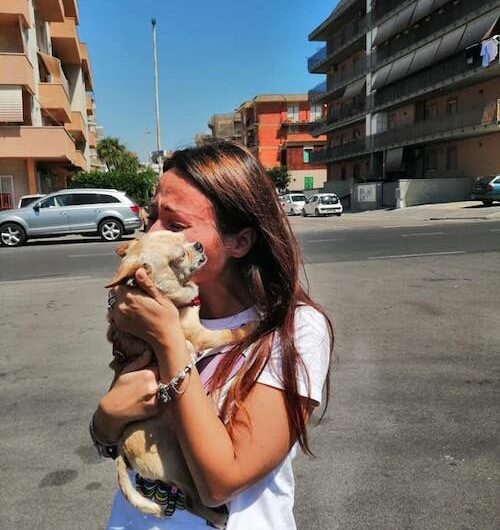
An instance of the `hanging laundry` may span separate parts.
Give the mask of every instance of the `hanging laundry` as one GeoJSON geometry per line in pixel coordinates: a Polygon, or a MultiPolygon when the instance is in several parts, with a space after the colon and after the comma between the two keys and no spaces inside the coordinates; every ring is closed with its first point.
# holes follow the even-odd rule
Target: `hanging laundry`
{"type": "Polygon", "coordinates": [[[485,67],[489,66],[489,63],[493,61],[497,57],[498,53],[498,43],[496,39],[491,38],[481,42],[481,50],[480,55],[482,59],[482,66],[485,67]]]}

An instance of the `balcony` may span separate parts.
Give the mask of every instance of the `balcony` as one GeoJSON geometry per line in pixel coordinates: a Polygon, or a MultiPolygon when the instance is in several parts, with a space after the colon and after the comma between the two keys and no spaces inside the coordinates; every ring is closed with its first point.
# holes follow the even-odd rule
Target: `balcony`
{"type": "Polygon", "coordinates": [[[417,26],[400,28],[405,32],[400,32],[397,39],[392,38],[392,35],[386,38],[390,39],[384,44],[377,46],[377,52],[372,63],[372,67],[378,67],[399,57],[404,55],[413,49],[420,47],[435,38],[448,32],[457,27],[462,23],[465,23],[478,16],[491,11],[494,1],[485,1],[483,5],[478,6],[473,2],[462,2],[452,5],[447,9],[442,12],[436,12],[418,25],[417,26]]]}
{"type": "Polygon", "coordinates": [[[368,109],[367,101],[350,105],[336,111],[330,114],[327,119],[319,122],[311,128],[311,134],[314,136],[318,136],[339,127],[348,124],[346,123],[357,121],[364,118],[368,109]]]}
{"type": "Polygon", "coordinates": [[[83,170],[87,170],[88,166],[87,160],[82,152],[78,150],[75,150],[73,154],[73,159],[72,161],[74,165],[82,169],[83,170]]]}
{"type": "Polygon", "coordinates": [[[46,112],[49,116],[61,124],[71,121],[71,109],[68,95],[62,84],[50,83],[41,83],[39,86],[39,95],[42,111],[46,112]]]}
{"type": "Polygon", "coordinates": [[[482,68],[478,57],[474,58],[469,57],[463,52],[448,60],[433,65],[426,69],[398,81],[392,84],[377,90],[375,94],[374,110],[378,110],[388,106],[396,104],[415,97],[419,95],[427,93],[468,78],[474,76],[498,75],[498,65],[493,65],[488,68],[482,68]],[[468,64],[468,60],[474,61],[468,64]]]}
{"type": "Polygon", "coordinates": [[[36,2],[37,13],[39,18],[45,21],[50,22],[64,22],[64,8],[62,0],[43,0],[36,2]]]}
{"type": "Polygon", "coordinates": [[[316,103],[321,100],[326,93],[327,91],[327,84],[326,80],[317,85],[312,89],[308,91],[308,98],[310,103],[312,104],[316,103]]]}
{"type": "Polygon", "coordinates": [[[82,68],[84,73],[85,87],[87,91],[93,91],[93,78],[90,63],[89,55],[88,51],[88,47],[86,43],[80,43],[80,50],[82,58],[82,68]]]}
{"type": "Polygon", "coordinates": [[[308,69],[310,73],[327,73],[331,63],[336,58],[338,59],[340,53],[354,43],[365,34],[368,28],[368,16],[366,15],[361,18],[354,21],[344,26],[329,40],[327,45],[310,57],[308,61],[308,69]]]}
{"type": "Polygon", "coordinates": [[[88,134],[87,130],[87,126],[81,113],[72,111],[71,114],[71,120],[67,123],[65,125],[66,130],[68,131],[76,142],[86,141],[88,134]]]}
{"type": "Polygon", "coordinates": [[[0,126],[0,158],[29,158],[41,160],[55,160],[75,162],[75,146],[71,137],[63,127],[0,126]]]}
{"type": "Polygon", "coordinates": [[[86,106],[87,116],[93,116],[95,112],[95,105],[93,97],[89,95],[87,95],[86,98],[86,106]]]}
{"type": "Polygon", "coordinates": [[[77,24],[79,23],[79,16],[77,0],[62,0],[64,8],[65,16],[68,17],[74,18],[77,24]]]}
{"type": "Polygon", "coordinates": [[[332,162],[339,159],[348,158],[352,156],[356,156],[369,151],[367,144],[367,140],[363,139],[361,140],[357,140],[337,146],[317,149],[313,152],[311,162],[317,164],[323,164],[332,162]]]}
{"type": "Polygon", "coordinates": [[[89,131],[88,136],[88,144],[90,148],[96,148],[96,136],[94,132],[93,131],[89,131]]]}
{"type": "Polygon", "coordinates": [[[27,56],[21,53],[8,53],[0,52],[0,85],[18,85],[26,87],[33,95],[35,92],[35,87],[33,67],[27,56]]]}
{"type": "Polygon", "coordinates": [[[490,101],[482,105],[470,108],[462,112],[443,116],[433,119],[417,122],[402,128],[379,133],[372,136],[372,146],[375,151],[384,148],[390,148],[432,140],[438,140],[483,134],[500,130],[500,99],[490,101]]]}
{"type": "Polygon", "coordinates": [[[65,18],[63,22],[50,22],[50,31],[54,55],[56,55],[64,64],[82,64],[82,58],[80,44],[76,28],[76,20],[73,18],[65,18]]]}
{"type": "Polygon", "coordinates": [[[32,22],[30,13],[28,0],[2,0],[0,16],[0,24],[7,23],[17,22],[20,18],[24,27],[26,28],[32,26],[32,22]]]}

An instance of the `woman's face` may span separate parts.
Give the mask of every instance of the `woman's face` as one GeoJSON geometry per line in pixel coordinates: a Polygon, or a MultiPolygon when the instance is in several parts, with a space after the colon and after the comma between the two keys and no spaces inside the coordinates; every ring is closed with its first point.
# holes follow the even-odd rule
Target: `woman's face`
{"type": "Polygon", "coordinates": [[[182,231],[189,242],[198,242],[202,243],[208,262],[192,277],[198,284],[209,283],[217,280],[225,268],[228,258],[223,238],[217,227],[214,209],[209,199],[186,179],[181,177],[172,169],[163,174],[160,180],[157,193],[152,204],[153,217],[157,217],[148,231],[167,230],[177,232],[182,231]]]}

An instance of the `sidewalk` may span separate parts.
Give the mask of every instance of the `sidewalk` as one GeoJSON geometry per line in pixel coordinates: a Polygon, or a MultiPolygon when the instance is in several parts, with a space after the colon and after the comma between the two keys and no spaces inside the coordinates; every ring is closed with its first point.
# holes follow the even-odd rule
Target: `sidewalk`
{"type": "Polygon", "coordinates": [[[293,217],[289,218],[293,227],[298,231],[364,228],[382,228],[418,226],[428,226],[433,224],[496,221],[500,221],[500,203],[487,207],[476,201],[458,202],[422,205],[398,209],[382,209],[358,212],[347,211],[340,218],[336,217],[317,218],[313,217],[293,217]]]}

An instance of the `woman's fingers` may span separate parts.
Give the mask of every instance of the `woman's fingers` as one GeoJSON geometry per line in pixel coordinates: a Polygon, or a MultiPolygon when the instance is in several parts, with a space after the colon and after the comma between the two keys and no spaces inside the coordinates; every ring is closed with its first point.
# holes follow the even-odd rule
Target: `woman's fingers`
{"type": "Polygon", "coordinates": [[[152,279],[145,269],[141,267],[136,271],[135,276],[135,280],[138,286],[143,291],[154,299],[160,303],[164,298],[164,297],[157,288],[154,284],[152,279]]]}

